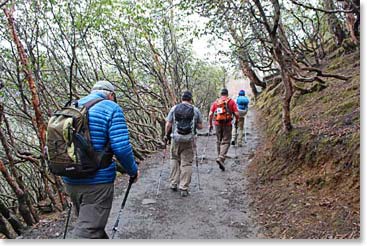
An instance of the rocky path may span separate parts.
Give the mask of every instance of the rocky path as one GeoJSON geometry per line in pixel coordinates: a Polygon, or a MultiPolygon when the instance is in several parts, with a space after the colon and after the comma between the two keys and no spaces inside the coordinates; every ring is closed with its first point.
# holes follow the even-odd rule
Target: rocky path
{"type": "MultiPolygon", "coordinates": [[[[255,111],[250,111],[247,118],[247,143],[240,148],[231,147],[228,154],[229,158],[225,162],[226,171],[222,173],[215,161],[216,153],[215,136],[198,136],[198,154],[199,164],[197,169],[195,161],[194,164],[190,195],[182,198],[179,193],[170,190],[168,180],[170,169],[168,155],[163,163],[163,153],[158,154],[145,161],[142,167],[142,177],[131,189],[128,200],[122,214],[118,230],[114,239],[234,239],[257,238],[257,227],[249,208],[249,199],[246,193],[247,180],[245,178],[246,167],[250,162],[258,143],[258,131],[255,124],[255,111]],[[160,187],[157,195],[157,190],[160,173],[162,173],[160,187]],[[200,177],[200,190],[198,184],[198,173],[200,177]]],[[[114,200],[113,208],[107,226],[107,232],[111,235],[113,225],[116,219],[124,195],[122,191],[114,200]]]]}

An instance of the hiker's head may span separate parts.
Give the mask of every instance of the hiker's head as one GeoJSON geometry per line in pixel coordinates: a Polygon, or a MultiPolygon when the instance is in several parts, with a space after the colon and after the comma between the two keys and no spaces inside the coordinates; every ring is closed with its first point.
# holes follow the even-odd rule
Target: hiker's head
{"type": "Polygon", "coordinates": [[[116,101],[115,90],[114,86],[109,82],[104,80],[100,80],[102,81],[97,81],[95,85],[93,86],[92,91],[94,93],[101,93],[105,95],[108,100],[111,100],[116,101]]]}
{"type": "Polygon", "coordinates": [[[245,91],[244,90],[240,90],[239,92],[239,96],[245,96],[245,91]]]}
{"type": "Polygon", "coordinates": [[[191,102],[192,100],[192,93],[189,91],[185,91],[182,95],[181,100],[182,98],[182,102],[183,101],[191,102]]]}
{"type": "Polygon", "coordinates": [[[221,96],[228,96],[228,89],[224,88],[221,90],[221,96]]]}

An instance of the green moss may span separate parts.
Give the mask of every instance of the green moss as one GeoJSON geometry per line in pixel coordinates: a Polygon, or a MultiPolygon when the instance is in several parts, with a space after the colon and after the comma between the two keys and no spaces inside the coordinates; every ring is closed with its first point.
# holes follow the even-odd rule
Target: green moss
{"type": "Polygon", "coordinates": [[[353,133],[346,139],[346,143],[347,149],[355,149],[355,148],[360,146],[360,133],[359,131],[354,133],[353,133]]]}
{"type": "Polygon", "coordinates": [[[326,47],[325,49],[327,53],[331,53],[337,49],[337,46],[335,42],[333,41],[331,42],[329,42],[329,43],[326,47]]]}
{"type": "Polygon", "coordinates": [[[342,56],[338,56],[337,58],[333,59],[333,61],[326,67],[326,71],[330,71],[335,70],[342,67],[344,64],[344,57],[342,56]]]}
{"type": "Polygon", "coordinates": [[[337,105],[324,113],[329,116],[333,116],[344,115],[353,112],[357,107],[358,109],[358,104],[356,104],[355,100],[348,100],[344,102],[338,105],[337,105]]]}
{"type": "MultiPolygon", "coordinates": [[[[328,88],[324,90],[302,95],[298,93],[294,95],[291,105],[291,119],[294,129],[288,133],[283,132],[282,121],[282,111],[281,86],[277,88],[277,94],[273,88],[259,96],[258,105],[262,105],[260,111],[263,118],[259,120],[264,124],[265,134],[270,141],[265,156],[261,157],[261,180],[267,181],[272,176],[283,176],[283,178],[297,170],[301,166],[325,173],[323,168],[325,163],[335,163],[330,173],[330,177],[334,176],[333,170],[344,170],[346,164],[353,175],[359,175],[359,155],[360,133],[358,126],[360,122],[360,115],[356,109],[360,108],[360,80],[358,54],[344,54],[339,57],[335,51],[329,64],[323,64],[333,73],[344,75],[354,75],[347,81],[343,81],[333,78],[326,79],[328,88]],[[312,133],[314,129],[320,132],[318,134],[312,133]]],[[[312,189],[319,190],[330,184],[332,179],[327,176],[321,178],[317,176],[314,180],[309,180],[312,189]]],[[[346,50],[337,50],[342,53],[346,50]]]]}
{"type": "Polygon", "coordinates": [[[344,39],[342,44],[342,48],[343,47],[345,51],[350,51],[355,50],[358,46],[353,42],[351,38],[346,38],[348,39],[344,39]]]}

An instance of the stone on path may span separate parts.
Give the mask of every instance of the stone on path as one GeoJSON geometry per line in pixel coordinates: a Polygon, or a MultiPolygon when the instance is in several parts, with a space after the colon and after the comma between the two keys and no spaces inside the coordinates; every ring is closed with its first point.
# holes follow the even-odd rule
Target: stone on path
{"type": "Polygon", "coordinates": [[[143,199],[142,204],[144,205],[155,204],[156,202],[156,200],[152,199],[143,199]]]}

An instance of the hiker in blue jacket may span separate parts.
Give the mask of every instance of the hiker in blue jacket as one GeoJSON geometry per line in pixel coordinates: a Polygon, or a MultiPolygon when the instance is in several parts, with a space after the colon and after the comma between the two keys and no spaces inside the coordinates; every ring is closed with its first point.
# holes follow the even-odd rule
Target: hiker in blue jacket
{"type": "Polygon", "coordinates": [[[236,137],[237,129],[233,128],[231,144],[234,145],[238,144],[239,148],[240,147],[242,146],[243,138],[243,134],[245,121],[245,117],[248,111],[248,107],[250,102],[249,98],[245,95],[245,91],[244,90],[240,90],[236,102],[239,111],[240,119],[239,117],[238,127],[238,131],[237,144],[236,141],[236,137]]]}
{"type": "MultiPolygon", "coordinates": [[[[64,182],[68,193],[74,206],[77,217],[77,221],[74,227],[72,238],[79,238],[109,239],[105,229],[112,205],[114,189],[114,182],[116,175],[116,164],[112,159],[112,154],[107,162],[107,167],[99,169],[94,176],[86,178],[73,178],[63,177],[64,182]]],[[[109,81],[98,81],[93,87],[90,94],[78,101],[78,105],[83,105],[89,101],[99,98],[106,99],[97,103],[89,109],[89,126],[91,141],[95,151],[103,151],[107,143],[110,152],[111,151],[130,177],[135,177],[135,183],[139,175],[138,167],[135,161],[132,148],[129,139],[129,134],[123,112],[121,108],[115,101],[115,96],[114,87],[109,81]]]]}

